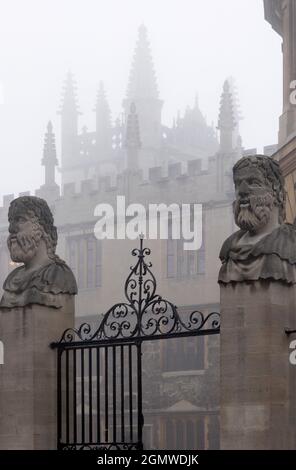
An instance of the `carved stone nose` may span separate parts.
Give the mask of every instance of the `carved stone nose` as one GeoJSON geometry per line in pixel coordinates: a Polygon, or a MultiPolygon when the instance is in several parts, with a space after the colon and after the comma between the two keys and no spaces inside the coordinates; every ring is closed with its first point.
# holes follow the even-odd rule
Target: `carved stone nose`
{"type": "Polygon", "coordinates": [[[249,189],[247,183],[244,181],[240,184],[239,189],[239,194],[241,195],[245,195],[249,193],[249,189]]]}
{"type": "Polygon", "coordinates": [[[12,234],[17,232],[17,228],[15,223],[10,223],[9,226],[9,233],[10,233],[12,234]]]}

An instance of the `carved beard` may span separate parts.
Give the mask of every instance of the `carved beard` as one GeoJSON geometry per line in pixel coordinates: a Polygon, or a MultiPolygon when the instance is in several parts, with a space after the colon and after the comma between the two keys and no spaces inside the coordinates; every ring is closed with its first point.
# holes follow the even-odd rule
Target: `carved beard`
{"type": "Polygon", "coordinates": [[[269,222],[271,215],[272,210],[274,206],[274,196],[270,193],[268,193],[264,196],[250,196],[247,198],[239,198],[234,201],[233,205],[235,221],[236,223],[242,230],[247,231],[254,233],[260,228],[264,226],[269,222]],[[240,203],[248,203],[247,207],[241,207],[240,203]]]}
{"type": "Polygon", "coordinates": [[[35,256],[39,246],[42,235],[42,231],[38,228],[34,228],[30,233],[24,233],[10,234],[8,238],[7,243],[10,254],[12,261],[26,264],[28,262],[35,256]]]}

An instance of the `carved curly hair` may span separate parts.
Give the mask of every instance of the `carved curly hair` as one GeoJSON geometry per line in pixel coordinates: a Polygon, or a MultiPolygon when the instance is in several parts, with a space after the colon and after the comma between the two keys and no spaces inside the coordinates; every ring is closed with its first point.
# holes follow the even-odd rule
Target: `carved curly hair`
{"type": "Polygon", "coordinates": [[[10,205],[8,215],[8,219],[10,223],[18,215],[23,214],[27,214],[32,218],[32,222],[41,229],[47,248],[49,258],[56,262],[63,263],[65,262],[55,253],[58,239],[56,226],[54,224],[54,219],[51,211],[46,201],[45,200],[35,196],[22,196],[13,200],[10,205]]]}
{"type": "Polygon", "coordinates": [[[279,218],[282,223],[285,219],[285,212],[286,192],[284,186],[284,179],[278,162],[271,157],[264,155],[256,155],[246,156],[239,159],[233,167],[233,177],[239,169],[250,167],[255,167],[263,174],[265,179],[269,184],[272,188],[275,199],[275,203],[279,208],[279,218]]]}

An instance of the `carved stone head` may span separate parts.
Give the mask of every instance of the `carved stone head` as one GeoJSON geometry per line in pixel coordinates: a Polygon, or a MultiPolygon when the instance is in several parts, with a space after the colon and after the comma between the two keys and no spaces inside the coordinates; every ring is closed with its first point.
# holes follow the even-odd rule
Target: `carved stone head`
{"type": "Polygon", "coordinates": [[[12,260],[22,264],[9,273],[3,285],[3,295],[0,302],[0,307],[9,308],[22,307],[33,304],[45,305],[49,307],[60,308],[67,302],[67,297],[77,294],[77,286],[75,278],[71,270],[63,260],[55,253],[57,244],[57,230],[54,224],[53,216],[45,200],[32,196],[23,196],[11,201],[8,215],[9,225],[9,236],[7,242],[12,260]]]}
{"type": "Polygon", "coordinates": [[[277,223],[282,224],[285,218],[285,200],[284,179],[281,173],[278,162],[267,156],[261,155],[242,157],[233,167],[233,176],[236,195],[236,199],[233,205],[235,221],[238,226],[243,230],[255,233],[261,228],[268,224],[272,216],[275,217],[277,223]]]}
{"type": "Polygon", "coordinates": [[[34,260],[37,264],[55,258],[55,253],[57,242],[57,231],[54,223],[52,214],[45,200],[32,196],[22,196],[12,201],[10,205],[8,216],[9,224],[9,229],[8,246],[12,260],[16,262],[21,262],[26,265],[30,264],[34,265],[34,260]]]}

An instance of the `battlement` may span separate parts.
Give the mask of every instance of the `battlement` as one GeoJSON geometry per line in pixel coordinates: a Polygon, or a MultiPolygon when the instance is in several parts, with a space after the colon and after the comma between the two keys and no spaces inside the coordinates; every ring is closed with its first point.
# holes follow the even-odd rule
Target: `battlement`
{"type": "Polygon", "coordinates": [[[257,153],[257,148],[251,148],[247,149],[244,149],[242,153],[242,156],[247,156],[256,155],[257,153]]]}
{"type": "MultiPolygon", "coordinates": [[[[197,201],[204,202],[216,199],[217,189],[217,173],[219,165],[216,164],[221,155],[217,154],[204,161],[200,159],[195,159],[174,163],[169,163],[168,165],[151,167],[146,170],[125,170],[119,173],[92,179],[89,178],[81,181],[79,185],[73,182],[64,185],[62,194],[56,198],[49,201],[52,206],[59,207],[59,213],[65,208],[66,212],[70,210],[77,211],[83,210],[86,214],[89,212],[88,208],[92,208],[100,202],[107,202],[114,203],[117,195],[128,195],[131,200],[138,201],[143,203],[168,201],[177,202],[184,202],[197,201]]],[[[3,205],[0,209],[0,220],[7,223],[7,213],[10,202],[14,199],[13,193],[3,196],[3,205]]],[[[21,192],[19,196],[29,195],[31,192],[21,192]]],[[[223,175],[227,178],[227,171],[226,167],[223,175]]],[[[38,189],[35,194],[40,194],[38,189]]]]}
{"type": "Polygon", "coordinates": [[[7,210],[9,206],[13,199],[15,199],[15,198],[14,194],[7,194],[9,195],[4,195],[3,198],[3,208],[7,208],[7,210]]]}
{"type": "Polygon", "coordinates": [[[3,196],[3,204],[1,208],[0,206],[0,209],[5,208],[3,209],[8,209],[8,208],[10,204],[15,198],[25,196],[30,196],[31,194],[31,192],[29,191],[24,191],[26,192],[21,192],[16,195],[13,194],[13,193],[6,195],[3,196]]]}
{"type": "Polygon", "coordinates": [[[5,226],[9,225],[8,224],[7,219],[8,211],[10,204],[15,198],[23,196],[27,196],[31,195],[30,191],[24,191],[26,192],[21,192],[16,195],[12,193],[3,196],[3,202],[1,207],[0,205],[0,225],[5,226]]]}
{"type": "Polygon", "coordinates": [[[153,185],[171,181],[190,176],[201,176],[207,174],[209,174],[208,171],[202,170],[202,164],[201,159],[188,161],[170,164],[167,167],[163,166],[150,167],[146,173],[142,170],[132,171],[125,170],[120,173],[101,177],[94,179],[89,179],[81,181],[80,186],[80,190],[77,189],[77,185],[74,183],[68,183],[64,185],[62,198],[69,198],[82,196],[93,194],[102,194],[110,192],[121,194],[126,192],[127,186],[132,182],[133,186],[137,185],[141,186],[146,185],[153,185]]]}

